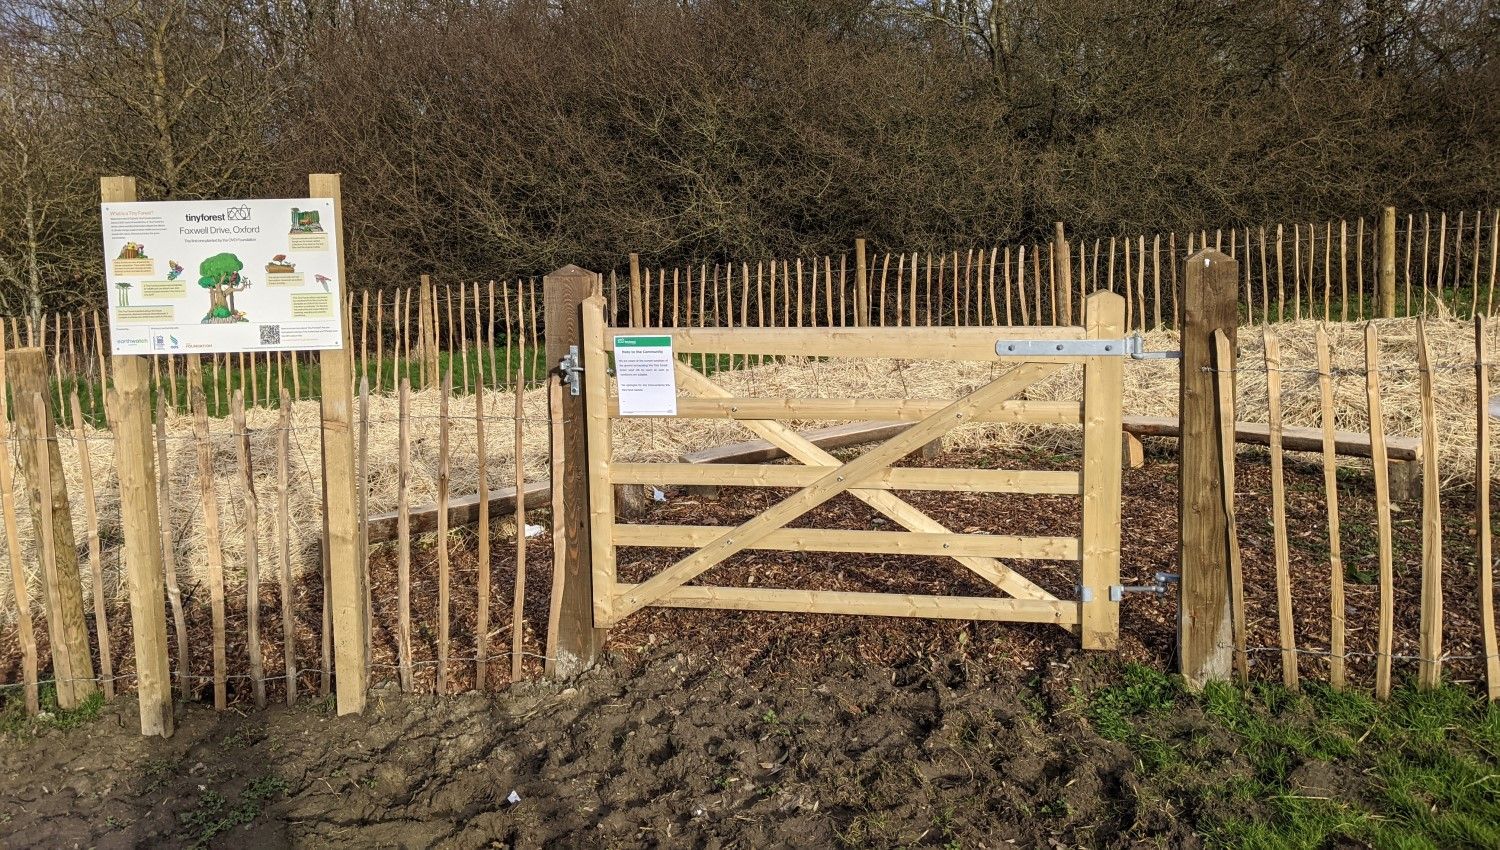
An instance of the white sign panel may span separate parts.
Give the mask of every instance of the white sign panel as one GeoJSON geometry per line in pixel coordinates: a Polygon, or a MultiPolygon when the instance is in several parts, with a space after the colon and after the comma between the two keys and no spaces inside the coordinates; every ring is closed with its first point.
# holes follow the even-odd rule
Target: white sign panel
{"type": "Polygon", "coordinates": [[[675,416],[677,412],[677,400],[673,352],[670,336],[615,336],[614,358],[620,414],[624,416],[675,416]]]}
{"type": "Polygon", "coordinates": [[[342,302],[332,198],[106,203],[101,206],[112,346],[114,354],[199,353],[333,349],[342,348],[342,302]]]}

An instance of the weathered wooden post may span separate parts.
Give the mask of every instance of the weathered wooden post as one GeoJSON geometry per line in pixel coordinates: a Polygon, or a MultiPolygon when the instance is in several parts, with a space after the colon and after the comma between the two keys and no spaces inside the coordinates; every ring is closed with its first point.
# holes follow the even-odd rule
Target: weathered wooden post
{"type": "Polygon", "coordinates": [[[68,492],[54,425],[46,355],[42,348],[17,348],[8,353],[6,364],[19,458],[28,482],[27,493],[37,540],[48,530],[54,544],[50,555],[39,547],[47,616],[58,703],[63,708],[74,708],[97,689],[93,672],[68,492]],[[40,482],[47,480],[46,494],[40,482]]]}
{"type": "MultiPolygon", "coordinates": [[[[125,569],[130,601],[138,702],[142,735],[171,736],[174,730],[164,599],[165,591],[158,498],[153,447],[148,357],[135,355],[112,356],[113,389],[108,393],[111,420],[116,437],[116,463],[119,482],[125,569]]],[[[101,199],[104,203],[137,201],[134,177],[101,177],[101,199]]]]}
{"type": "Polygon", "coordinates": [[[1071,325],[1074,320],[1070,246],[1066,239],[1063,221],[1056,221],[1054,225],[1054,238],[1053,242],[1054,258],[1054,267],[1057,271],[1057,287],[1061,297],[1062,320],[1060,324],[1071,325]]]}
{"type": "MultiPolygon", "coordinates": [[[[629,272],[630,276],[629,287],[629,311],[627,319],[627,326],[638,326],[646,324],[643,311],[642,282],[639,253],[631,252],[629,256],[629,272]]],[[[556,365],[554,360],[548,365],[556,365]]],[[[551,356],[551,349],[549,349],[549,361],[551,356]]],[[[691,286],[688,293],[691,295],[691,286]]]]}
{"type": "Polygon", "coordinates": [[[855,326],[865,326],[869,324],[869,289],[866,239],[858,238],[855,243],[856,253],[856,283],[855,326]]]}
{"type": "Polygon", "coordinates": [[[1391,318],[1395,317],[1396,291],[1396,246],[1395,242],[1396,224],[1396,209],[1392,206],[1386,206],[1383,210],[1379,238],[1379,248],[1380,252],[1378,314],[1382,318],[1391,318]]]}
{"type": "MultiPolygon", "coordinates": [[[[553,604],[558,616],[556,655],[551,667],[553,677],[569,678],[593,666],[603,641],[604,631],[593,627],[593,607],[592,538],[590,532],[589,490],[585,398],[582,393],[574,395],[565,383],[561,393],[562,447],[564,474],[561,481],[553,481],[554,495],[567,506],[562,535],[553,541],[561,555],[553,568],[563,570],[561,601],[553,604]]],[[[569,264],[546,276],[543,282],[546,363],[553,368],[564,358],[583,349],[581,304],[591,295],[594,273],[569,264]]],[[[587,369],[603,369],[605,364],[587,363],[587,369]]],[[[632,308],[637,306],[633,273],[632,308]]],[[[641,316],[640,310],[633,310],[632,318],[641,316]]]]}
{"type": "MultiPolygon", "coordinates": [[[[340,715],[363,712],[367,695],[369,625],[367,580],[360,554],[359,520],[356,510],[353,417],[353,368],[348,325],[344,326],[343,347],[320,351],[322,448],[324,481],[323,506],[326,519],[329,586],[325,590],[330,599],[337,711],[340,715]]],[[[310,174],[309,197],[333,199],[333,228],[337,241],[340,298],[347,291],[340,174],[310,174]]]]}
{"type": "Polygon", "coordinates": [[[426,389],[440,381],[435,292],[429,275],[423,273],[420,277],[419,298],[419,322],[420,374],[421,388],[426,389]]]}
{"type": "Polygon", "coordinates": [[[1187,258],[1179,302],[1182,306],[1180,396],[1180,504],[1179,519],[1180,549],[1179,654],[1181,671],[1190,689],[1199,690],[1206,682],[1230,678],[1233,650],[1228,545],[1228,520],[1222,488],[1234,485],[1224,481],[1216,406],[1214,332],[1222,329],[1233,346],[1237,320],[1236,292],[1238,263],[1215,249],[1204,249],[1187,258]]]}

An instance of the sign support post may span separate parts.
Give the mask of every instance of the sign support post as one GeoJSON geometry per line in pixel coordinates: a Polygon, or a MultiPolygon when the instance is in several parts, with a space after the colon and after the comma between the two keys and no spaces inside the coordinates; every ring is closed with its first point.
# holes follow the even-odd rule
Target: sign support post
{"type": "MultiPolygon", "coordinates": [[[[117,442],[116,459],[120,489],[122,529],[136,663],[138,701],[142,735],[170,737],[175,729],[167,648],[164,595],[165,591],[151,418],[150,378],[146,356],[120,354],[112,357],[113,388],[108,394],[111,418],[117,442]]],[[[122,176],[100,178],[102,203],[136,201],[135,178],[122,176]]]]}
{"type": "MultiPolygon", "coordinates": [[[[321,409],[324,485],[324,509],[327,519],[330,586],[324,590],[330,594],[334,643],[334,658],[337,714],[362,713],[367,698],[369,616],[366,574],[358,552],[358,519],[356,514],[353,418],[353,371],[348,327],[344,328],[344,347],[320,351],[321,409]]],[[[336,235],[339,281],[343,284],[345,268],[340,174],[310,174],[309,197],[331,197],[334,201],[333,231],[336,235]]]]}

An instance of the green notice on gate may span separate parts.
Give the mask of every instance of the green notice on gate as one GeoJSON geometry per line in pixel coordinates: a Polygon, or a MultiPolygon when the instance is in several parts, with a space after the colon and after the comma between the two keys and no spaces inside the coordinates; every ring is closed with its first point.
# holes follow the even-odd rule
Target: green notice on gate
{"type": "Polygon", "coordinates": [[[670,336],[615,336],[614,341],[614,356],[620,416],[675,416],[677,412],[676,398],[675,363],[670,336]]]}

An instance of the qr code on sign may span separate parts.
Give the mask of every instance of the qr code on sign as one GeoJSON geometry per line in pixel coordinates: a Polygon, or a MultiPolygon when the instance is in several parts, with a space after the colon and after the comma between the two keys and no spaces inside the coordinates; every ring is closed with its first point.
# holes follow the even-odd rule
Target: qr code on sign
{"type": "Polygon", "coordinates": [[[259,325],[260,344],[265,345],[279,345],[281,342],[281,330],[280,325],[259,325]]]}

